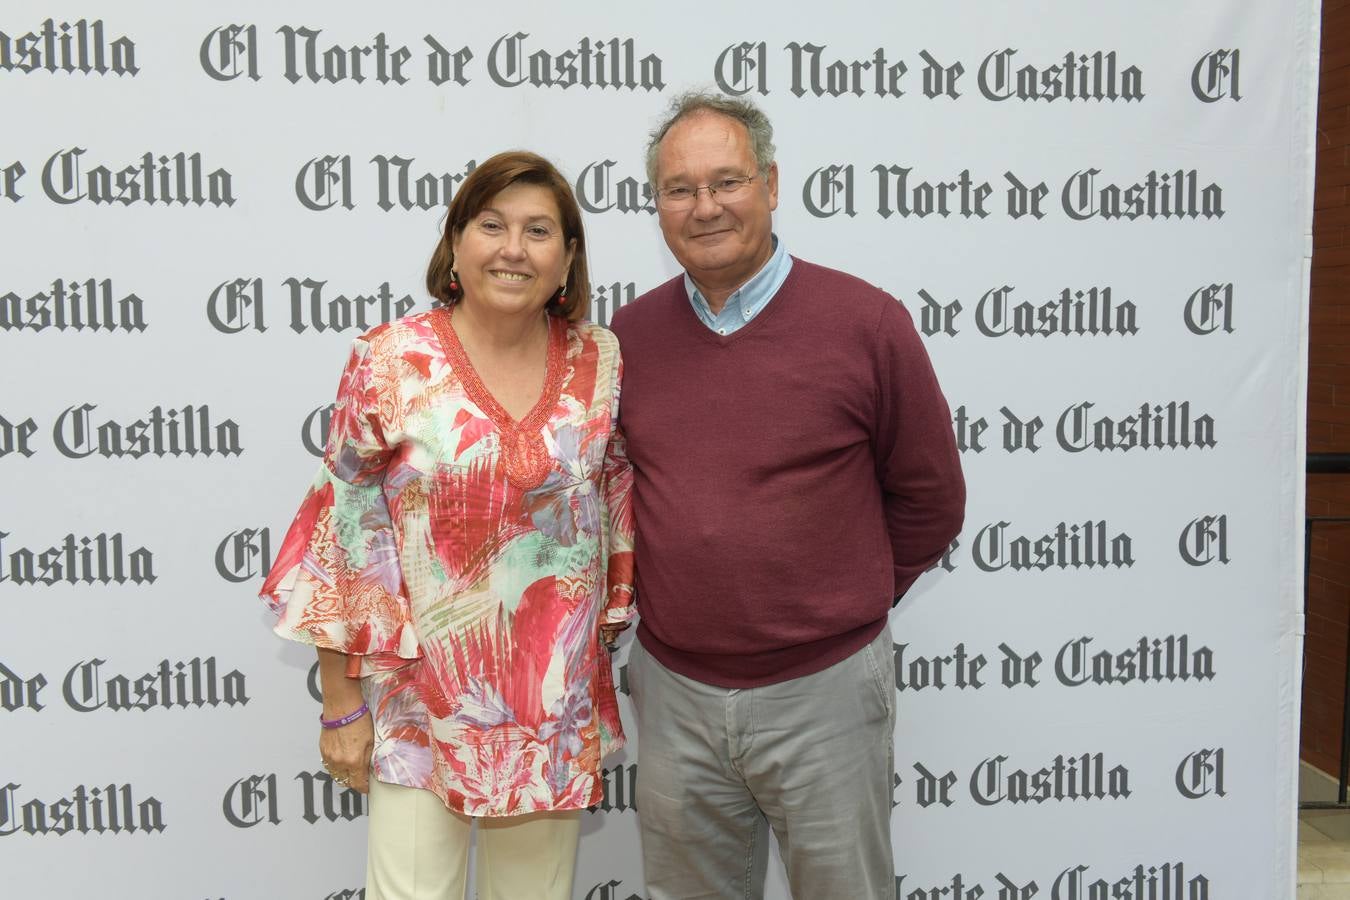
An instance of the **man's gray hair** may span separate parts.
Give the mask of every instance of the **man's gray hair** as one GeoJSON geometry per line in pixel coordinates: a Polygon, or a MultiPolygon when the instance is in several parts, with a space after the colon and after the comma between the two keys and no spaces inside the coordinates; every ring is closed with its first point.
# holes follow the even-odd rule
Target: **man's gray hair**
{"type": "Polygon", "coordinates": [[[774,159],[773,128],[764,112],[750,101],[731,97],[710,90],[694,89],[677,95],[673,99],[666,117],[650,135],[646,155],[647,176],[652,187],[656,188],[657,161],[660,145],[670,128],[682,119],[703,112],[724,115],[744,125],[749,135],[751,151],[755,158],[759,176],[766,178],[774,159]]]}

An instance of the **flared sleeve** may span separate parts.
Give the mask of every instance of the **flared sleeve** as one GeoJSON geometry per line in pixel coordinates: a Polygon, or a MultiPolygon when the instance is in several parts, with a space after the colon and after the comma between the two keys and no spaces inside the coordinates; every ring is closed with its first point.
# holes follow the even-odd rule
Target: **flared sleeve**
{"type": "Polygon", "coordinates": [[[352,655],[350,673],[357,671],[360,656],[388,656],[390,665],[422,655],[410,617],[410,604],[399,561],[397,536],[384,489],[384,476],[394,454],[388,435],[400,433],[401,404],[395,362],[379,353],[368,336],[356,340],[339,386],[323,462],[288,531],[260,594],[279,617],[274,632],[283,637],[352,655]]]}
{"type": "Polygon", "coordinates": [[[632,467],[627,455],[625,439],[618,423],[623,365],[621,359],[617,365],[611,406],[611,430],[602,470],[603,490],[609,528],[606,585],[606,602],[601,620],[603,624],[627,624],[634,616],[634,523],[631,498],[634,477],[632,467]]]}

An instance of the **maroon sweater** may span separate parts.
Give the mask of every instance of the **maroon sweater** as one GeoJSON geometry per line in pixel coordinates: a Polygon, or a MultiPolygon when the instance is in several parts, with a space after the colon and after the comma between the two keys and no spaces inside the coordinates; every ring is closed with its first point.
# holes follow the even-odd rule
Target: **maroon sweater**
{"type": "Polygon", "coordinates": [[[644,648],[667,668],[703,683],[750,688],[817,672],[854,653],[878,634],[894,601],[943,553],[962,525],[965,493],[948,407],[909,315],[892,296],[852,276],[794,259],[792,270],[775,296],[756,317],[732,334],[720,337],[697,319],[678,276],[618,311],[613,322],[625,361],[619,418],[635,469],[636,595],[641,619],[637,634],[644,648]]]}

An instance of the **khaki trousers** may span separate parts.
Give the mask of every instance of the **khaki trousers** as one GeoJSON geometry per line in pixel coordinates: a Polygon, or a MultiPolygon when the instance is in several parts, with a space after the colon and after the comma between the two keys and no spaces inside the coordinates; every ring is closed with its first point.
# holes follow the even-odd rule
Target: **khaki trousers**
{"type": "MultiPolygon", "coordinates": [[[[371,778],[366,900],[464,900],[473,818],[453,812],[431,791],[380,782],[371,778]]],[[[478,900],[570,900],[580,823],[580,809],[509,817],[478,819],[476,870],[478,900]]]]}
{"type": "Polygon", "coordinates": [[[646,885],[650,900],[762,900],[770,829],[776,837],[794,900],[896,900],[890,825],[895,711],[894,664],[890,630],[884,627],[876,638],[853,655],[818,673],[756,688],[726,689],[701,683],[667,670],[635,641],[629,653],[629,681],[639,721],[639,763],[636,792],[646,885]]]}

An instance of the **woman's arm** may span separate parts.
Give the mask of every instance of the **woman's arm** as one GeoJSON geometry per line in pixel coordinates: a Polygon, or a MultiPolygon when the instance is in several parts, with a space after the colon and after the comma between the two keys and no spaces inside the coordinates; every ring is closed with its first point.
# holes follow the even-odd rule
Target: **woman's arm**
{"type": "MultiPolygon", "coordinates": [[[[339,784],[344,784],[364,794],[368,793],[371,757],[373,750],[373,710],[350,723],[336,728],[321,728],[319,747],[325,768],[339,784]]],[[[318,647],[319,674],[323,700],[322,718],[328,720],[338,719],[360,708],[364,702],[358,679],[347,677],[348,655],[339,651],[318,647]]]]}

